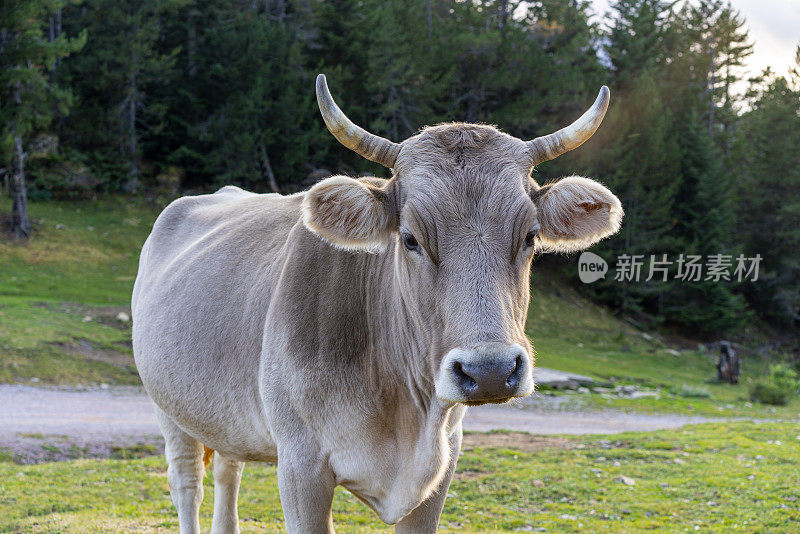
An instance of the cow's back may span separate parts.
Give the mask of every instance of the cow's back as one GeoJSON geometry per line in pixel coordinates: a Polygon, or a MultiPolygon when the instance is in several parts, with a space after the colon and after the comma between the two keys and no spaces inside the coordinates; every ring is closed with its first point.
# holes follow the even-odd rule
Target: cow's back
{"type": "Polygon", "coordinates": [[[182,427],[210,447],[223,451],[234,444],[238,450],[264,451],[263,436],[269,434],[263,419],[258,389],[258,376],[264,321],[281,266],[282,252],[292,227],[299,222],[302,196],[258,195],[228,186],[214,194],[181,198],[169,205],[158,218],[143,248],[133,294],[133,342],[136,364],[145,387],[155,402],[182,427]]]}

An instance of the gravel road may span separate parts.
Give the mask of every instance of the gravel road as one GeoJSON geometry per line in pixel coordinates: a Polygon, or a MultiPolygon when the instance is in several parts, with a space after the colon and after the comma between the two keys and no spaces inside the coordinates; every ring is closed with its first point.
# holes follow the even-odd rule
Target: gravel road
{"type": "MultiPolygon", "coordinates": [[[[25,463],[31,463],[80,457],[101,457],[143,454],[163,451],[163,441],[156,423],[152,402],[140,387],[83,388],[35,387],[24,385],[0,385],[0,450],[25,463]]],[[[569,397],[540,396],[519,401],[512,405],[493,405],[470,408],[464,422],[464,430],[481,431],[504,429],[541,434],[605,434],[629,431],[645,431],[679,427],[686,424],[720,420],[710,418],[668,415],[633,414],[614,411],[591,411],[572,408],[569,397]]]]}

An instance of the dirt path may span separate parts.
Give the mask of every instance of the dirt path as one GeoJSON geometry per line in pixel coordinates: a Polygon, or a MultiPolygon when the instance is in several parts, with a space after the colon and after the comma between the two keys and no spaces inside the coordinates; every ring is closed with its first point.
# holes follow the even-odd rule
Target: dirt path
{"type": "MultiPolygon", "coordinates": [[[[152,402],[140,388],[130,387],[92,388],[87,389],[34,387],[22,385],[0,385],[0,451],[26,463],[81,457],[128,457],[162,451],[163,441],[156,423],[152,402]]],[[[678,427],[688,424],[715,420],[710,418],[667,415],[632,414],[613,411],[590,411],[573,409],[564,404],[564,397],[540,397],[521,401],[516,405],[470,407],[464,422],[466,431],[483,431],[505,429],[543,435],[554,434],[604,434],[628,431],[643,431],[678,427]]]]}

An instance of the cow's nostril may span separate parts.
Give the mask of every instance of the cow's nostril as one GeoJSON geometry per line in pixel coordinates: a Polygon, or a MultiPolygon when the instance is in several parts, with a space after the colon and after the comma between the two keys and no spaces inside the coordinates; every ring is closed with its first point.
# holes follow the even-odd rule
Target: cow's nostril
{"type": "Polygon", "coordinates": [[[514,388],[518,385],[520,378],[521,370],[524,364],[523,365],[522,355],[518,355],[515,360],[513,368],[510,373],[506,379],[506,386],[510,388],[514,388]]]}
{"type": "Polygon", "coordinates": [[[462,364],[458,361],[455,361],[453,367],[453,371],[461,387],[466,390],[472,390],[477,387],[477,383],[475,379],[464,371],[462,364]]]}

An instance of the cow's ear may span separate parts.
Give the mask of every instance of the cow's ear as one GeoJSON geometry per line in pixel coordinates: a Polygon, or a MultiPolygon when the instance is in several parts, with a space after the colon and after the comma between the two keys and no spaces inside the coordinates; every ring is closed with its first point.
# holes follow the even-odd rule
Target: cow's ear
{"type": "Polygon", "coordinates": [[[334,176],[318,182],[307,192],[302,206],[303,222],[307,228],[335,246],[346,249],[379,252],[385,249],[389,242],[395,224],[390,198],[386,191],[389,181],[373,178],[363,178],[358,180],[343,176],[334,176]]]}
{"type": "Polygon", "coordinates": [[[612,235],[618,231],[623,217],[623,210],[618,198],[605,187],[596,181],[584,177],[572,176],[544,186],[532,193],[532,197],[536,206],[542,244],[549,250],[567,252],[585,249],[605,237],[612,235]]]}

